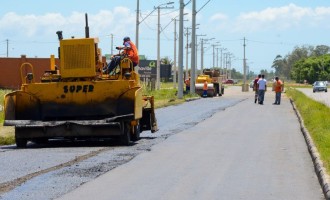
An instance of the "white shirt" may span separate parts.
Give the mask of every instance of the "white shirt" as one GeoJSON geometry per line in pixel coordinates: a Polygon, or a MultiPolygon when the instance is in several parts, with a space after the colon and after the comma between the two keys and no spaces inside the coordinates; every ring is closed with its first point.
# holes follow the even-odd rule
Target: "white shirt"
{"type": "Polygon", "coordinates": [[[260,78],[257,83],[259,84],[259,88],[257,89],[261,90],[265,90],[266,88],[266,81],[267,83],[266,79],[264,79],[260,78]]]}

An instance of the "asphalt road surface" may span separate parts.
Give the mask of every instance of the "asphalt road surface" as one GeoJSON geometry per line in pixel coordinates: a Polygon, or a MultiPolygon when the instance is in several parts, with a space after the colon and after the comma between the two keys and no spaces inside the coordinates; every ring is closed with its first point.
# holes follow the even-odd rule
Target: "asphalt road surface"
{"type": "Polygon", "coordinates": [[[131,160],[136,156],[142,153],[150,151],[152,146],[162,142],[169,137],[192,127],[216,113],[225,111],[226,108],[237,105],[247,97],[234,95],[228,95],[228,96],[191,101],[181,105],[168,107],[156,110],[156,116],[158,120],[159,132],[152,134],[144,131],[141,135],[142,139],[132,145],[127,147],[119,145],[117,141],[110,140],[98,141],[59,141],[55,140],[51,141],[46,145],[38,145],[30,142],[27,149],[17,149],[15,145],[4,146],[0,146],[0,200],[10,200],[53,199],[63,195],[107,172],[131,160]]]}
{"type": "MultiPolygon", "coordinates": [[[[228,100],[240,100],[235,104],[228,106],[223,110],[219,109],[212,116],[201,121],[197,124],[172,135],[166,140],[151,147],[150,151],[143,152],[130,161],[112,170],[66,194],[59,199],[122,199],[126,200],[171,199],[217,199],[286,200],[296,199],[303,200],[312,200],[325,199],[313,168],[313,164],[309,154],[296,116],[288,99],[284,96],[280,105],[272,105],[274,98],[274,93],[267,91],[264,105],[253,104],[253,92],[244,93],[239,92],[240,88],[230,87],[224,97],[198,100],[194,104],[193,113],[184,113],[188,115],[196,115],[208,106],[201,108],[198,104],[216,106],[228,100]]],[[[165,111],[173,116],[179,114],[170,108],[165,111]]],[[[166,121],[166,127],[171,127],[170,123],[166,121]]]]}

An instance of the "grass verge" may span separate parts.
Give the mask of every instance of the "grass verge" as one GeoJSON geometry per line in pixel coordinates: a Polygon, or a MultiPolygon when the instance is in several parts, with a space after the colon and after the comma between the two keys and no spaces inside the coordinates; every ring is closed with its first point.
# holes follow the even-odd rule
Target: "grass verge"
{"type": "Polygon", "coordinates": [[[323,104],[313,100],[309,98],[301,92],[295,89],[291,88],[286,90],[287,96],[291,98],[294,102],[302,117],[304,121],[304,125],[309,132],[312,138],[314,143],[320,154],[321,159],[323,162],[327,172],[330,172],[330,119],[328,116],[330,112],[330,108],[323,104]]]}

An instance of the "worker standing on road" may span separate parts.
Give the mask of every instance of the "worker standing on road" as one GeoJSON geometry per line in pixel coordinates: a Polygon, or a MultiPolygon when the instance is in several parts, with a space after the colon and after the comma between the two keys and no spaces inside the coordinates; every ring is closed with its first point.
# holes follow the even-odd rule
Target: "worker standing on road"
{"type": "Polygon", "coordinates": [[[275,103],[274,101],[273,105],[280,105],[281,99],[281,94],[283,90],[283,84],[281,80],[280,81],[279,77],[275,77],[275,80],[273,84],[273,89],[275,92],[275,103]]]}
{"type": "Polygon", "coordinates": [[[265,92],[267,88],[267,82],[264,75],[262,74],[260,79],[259,79],[257,83],[258,85],[258,100],[260,105],[263,105],[264,98],[265,92]]]}
{"type": "Polygon", "coordinates": [[[185,80],[186,90],[187,95],[190,91],[190,76],[189,78],[185,80]]]}
{"type": "Polygon", "coordinates": [[[259,96],[258,91],[258,83],[257,83],[260,78],[261,78],[261,74],[260,74],[255,78],[253,87],[253,91],[255,91],[255,98],[254,103],[256,103],[258,99],[258,94],[259,96]]]}
{"type": "Polygon", "coordinates": [[[203,87],[203,97],[207,97],[208,83],[205,79],[203,87]]]}

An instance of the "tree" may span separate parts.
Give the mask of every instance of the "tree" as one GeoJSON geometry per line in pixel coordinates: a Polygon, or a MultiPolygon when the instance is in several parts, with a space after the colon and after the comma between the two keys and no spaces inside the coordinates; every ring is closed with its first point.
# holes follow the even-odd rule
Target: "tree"
{"type": "Polygon", "coordinates": [[[171,64],[172,66],[173,62],[173,61],[168,58],[170,57],[163,57],[165,58],[161,58],[160,62],[162,63],[160,64],[171,64]]]}
{"type": "Polygon", "coordinates": [[[283,76],[288,77],[288,74],[283,73],[287,70],[284,69],[288,68],[287,64],[287,60],[280,55],[277,55],[273,62],[273,63],[271,67],[275,69],[275,74],[278,76],[283,76]]]}
{"type": "Polygon", "coordinates": [[[320,45],[316,46],[312,53],[313,56],[319,56],[324,55],[328,53],[330,49],[330,47],[325,45],[320,45]]]}

